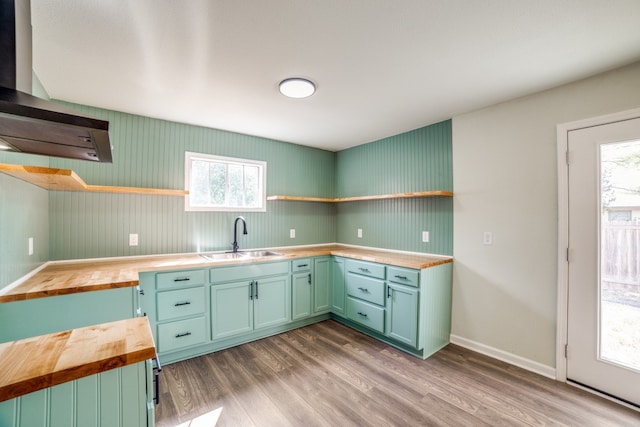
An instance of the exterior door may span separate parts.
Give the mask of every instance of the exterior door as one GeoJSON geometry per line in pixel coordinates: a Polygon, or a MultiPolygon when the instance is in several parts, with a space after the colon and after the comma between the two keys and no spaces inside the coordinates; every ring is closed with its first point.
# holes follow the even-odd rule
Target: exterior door
{"type": "Polygon", "coordinates": [[[640,118],[569,131],[568,139],[568,216],[569,220],[567,346],[567,379],[636,405],[640,406],[640,156],[640,118]]]}

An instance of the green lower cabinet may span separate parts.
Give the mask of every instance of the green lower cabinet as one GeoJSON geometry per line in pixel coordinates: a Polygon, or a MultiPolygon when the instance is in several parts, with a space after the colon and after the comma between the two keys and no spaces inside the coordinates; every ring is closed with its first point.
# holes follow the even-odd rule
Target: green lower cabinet
{"type": "Polygon", "coordinates": [[[268,278],[260,278],[255,280],[213,285],[211,287],[211,321],[212,339],[217,340],[247,333],[256,330],[288,323],[291,317],[290,280],[288,275],[268,278]]]}
{"type": "Polygon", "coordinates": [[[306,273],[298,273],[292,275],[292,320],[296,320],[303,319],[310,316],[312,313],[312,276],[310,271],[306,273]]]}
{"type": "Polygon", "coordinates": [[[240,282],[216,285],[211,286],[212,336],[213,340],[229,337],[253,331],[253,281],[243,281],[240,282]]]}
{"type": "Polygon", "coordinates": [[[419,292],[416,288],[390,283],[387,286],[386,323],[386,335],[391,338],[413,347],[417,347],[418,313],[419,292]]]}
{"type": "Polygon", "coordinates": [[[344,259],[339,257],[330,257],[330,274],[331,275],[330,284],[331,313],[344,317],[346,315],[345,304],[346,299],[345,286],[345,268],[344,259]]]}
{"type": "Polygon", "coordinates": [[[331,288],[330,284],[331,270],[331,261],[330,257],[319,257],[314,258],[313,291],[313,314],[328,313],[331,308],[331,288]]]}
{"type": "Polygon", "coordinates": [[[153,385],[151,379],[152,361],[146,361],[103,372],[24,395],[14,399],[0,402],[0,427],[46,427],[69,426],[130,427],[153,427],[155,423],[155,415],[153,401],[153,385]]]}
{"type": "Polygon", "coordinates": [[[384,333],[384,323],[385,311],[384,307],[377,306],[377,305],[348,296],[346,305],[347,307],[347,317],[352,320],[360,324],[380,333],[384,333]]]}
{"type": "Polygon", "coordinates": [[[254,329],[257,330],[264,328],[281,325],[289,322],[291,317],[290,282],[289,276],[282,276],[270,278],[255,280],[254,311],[254,329]]]}

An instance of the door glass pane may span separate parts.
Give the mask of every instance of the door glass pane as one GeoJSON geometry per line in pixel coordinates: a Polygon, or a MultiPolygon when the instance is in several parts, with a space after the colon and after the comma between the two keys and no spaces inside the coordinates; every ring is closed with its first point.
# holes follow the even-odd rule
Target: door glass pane
{"type": "Polygon", "coordinates": [[[640,371],[640,140],[628,142],[601,144],[601,233],[600,307],[600,359],[640,371]]]}

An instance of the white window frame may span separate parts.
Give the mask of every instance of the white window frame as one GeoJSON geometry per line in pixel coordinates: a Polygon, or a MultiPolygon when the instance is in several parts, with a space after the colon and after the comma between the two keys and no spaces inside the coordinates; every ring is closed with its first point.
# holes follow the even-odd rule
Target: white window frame
{"type": "Polygon", "coordinates": [[[245,165],[250,166],[258,166],[261,172],[259,176],[259,189],[261,206],[253,208],[254,207],[213,206],[192,206],[189,193],[185,197],[185,211],[203,211],[214,212],[218,211],[229,212],[266,212],[266,187],[267,163],[263,161],[229,157],[201,153],[189,152],[185,152],[185,190],[190,191],[191,166],[193,160],[214,161],[220,163],[245,165]]]}

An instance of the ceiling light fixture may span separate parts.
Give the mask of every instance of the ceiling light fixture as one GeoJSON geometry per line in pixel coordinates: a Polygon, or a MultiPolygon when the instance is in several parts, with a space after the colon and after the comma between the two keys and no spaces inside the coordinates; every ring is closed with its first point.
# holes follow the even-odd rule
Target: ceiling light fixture
{"type": "Polygon", "coordinates": [[[279,87],[280,92],[285,96],[292,98],[305,98],[310,96],[314,94],[316,89],[315,84],[311,81],[304,78],[289,78],[284,80],[280,82],[279,87]]]}

